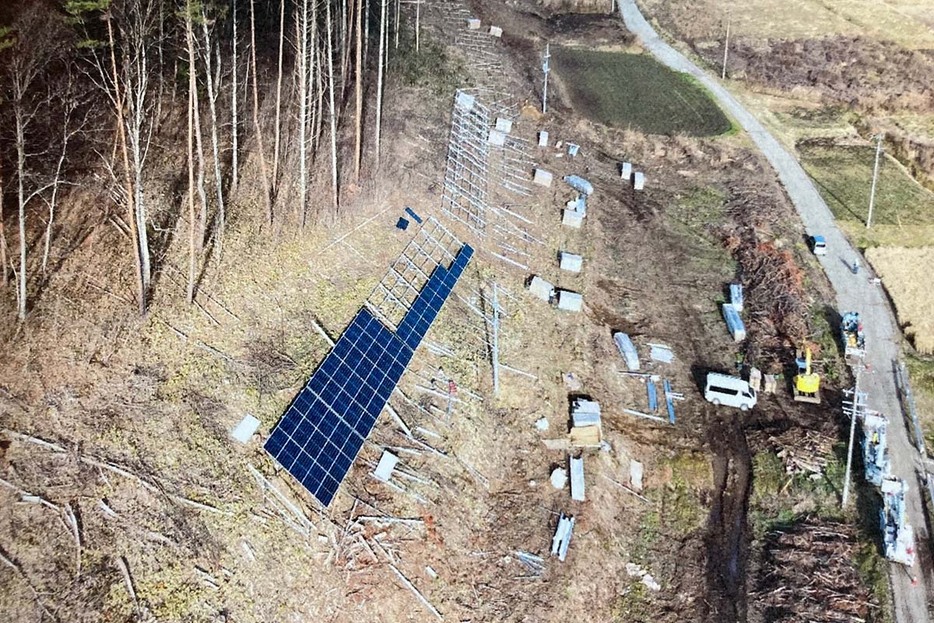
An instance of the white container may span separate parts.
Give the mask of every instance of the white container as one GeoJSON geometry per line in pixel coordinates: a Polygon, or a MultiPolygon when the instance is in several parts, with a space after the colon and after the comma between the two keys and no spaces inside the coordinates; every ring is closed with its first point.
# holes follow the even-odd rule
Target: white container
{"type": "Polygon", "coordinates": [[[507,118],[497,118],[495,124],[495,129],[506,134],[510,133],[512,129],[513,121],[507,118]]]}
{"type": "Polygon", "coordinates": [[[563,212],[562,224],[574,228],[581,228],[583,222],[584,216],[580,213],[574,210],[565,209],[563,212]]]}
{"type": "Polygon", "coordinates": [[[501,37],[503,33],[503,29],[499,27],[494,26],[490,26],[489,34],[493,37],[499,38],[501,37]]]}
{"type": "Polygon", "coordinates": [[[467,20],[467,25],[468,29],[473,30],[479,30],[481,25],[481,20],[476,18],[471,18],[467,20]]]}
{"type": "Polygon", "coordinates": [[[623,162],[621,166],[621,178],[629,181],[632,176],[632,164],[629,162],[623,162]]]}
{"type": "Polygon", "coordinates": [[[559,290],[557,294],[557,305],[559,309],[567,311],[580,312],[583,306],[583,299],[581,294],[564,290],[559,290]]]}
{"type": "Polygon", "coordinates": [[[260,425],[260,421],[254,416],[247,414],[243,419],[231,433],[232,438],[240,443],[244,444],[248,443],[260,425]]]}
{"type": "Polygon", "coordinates": [[[633,180],[633,186],[635,190],[639,191],[644,189],[645,179],[645,175],[641,172],[638,171],[634,173],[633,180]]]}
{"type": "Polygon", "coordinates": [[[496,129],[494,129],[489,131],[488,142],[489,144],[495,146],[505,146],[506,135],[505,133],[496,129]]]}
{"type": "Polygon", "coordinates": [[[528,288],[530,293],[537,298],[546,302],[549,302],[554,295],[555,290],[553,285],[540,277],[534,276],[530,282],[528,288]]]}
{"type": "Polygon", "coordinates": [[[549,135],[548,131],[543,130],[539,132],[538,143],[538,147],[548,147],[549,135]]]}
{"type": "Polygon", "coordinates": [[[582,263],[583,259],[582,256],[566,252],[561,252],[560,255],[559,265],[562,270],[564,270],[575,273],[579,273],[582,268],[582,263]]]}
{"type": "Polygon", "coordinates": [[[537,168],[534,170],[533,183],[545,187],[550,187],[552,183],[553,179],[553,174],[543,169],[537,168]]]}

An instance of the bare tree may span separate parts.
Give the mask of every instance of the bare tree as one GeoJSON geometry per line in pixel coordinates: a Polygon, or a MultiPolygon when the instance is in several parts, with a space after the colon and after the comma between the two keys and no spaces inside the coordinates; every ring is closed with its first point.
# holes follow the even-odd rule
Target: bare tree
{"type": "Polygon", "coordinates": [[[73,65],[69,64],[66,70],[66,85],[60,94],[61,106],[61,142],[58,157],[52,179],[51,195],[46,199],[49,212],[44,239],[44,245],[41,268],[42,274],[46,276],[53,228],[58,201],[59,189],[64,183],[63,174],[70,143],[78,134],[84,130],[87,120],[87,112],[76,119],[79,110],[85,103],[85,94],[81,92],[74,69],[73,65]]]}
{"type": "Polygon", "coordinates": [[[197,266],[198,250],[196,242],[196,226],[194,196],[195,189],[194,172],[194,136],[196,101],[195,96],[197,88],[195,66],[195,56],[191,4],[189,0],[185,13],[186,38],[189,66],[188,126],[187,141],[189,232],[189,263],[187,293],[187,301],[190,305],[194,301],[197,266]]]}
{"type": "MultiPolygon", "coordinates": [[[[216,100],[219,92],[220,70],[220,57],[217,58],[216,69],[212,65],[212,58],[214,47],[211,35],[213,28],[209,28],[209,21],[202,3],[201,10],[201,16],[208,105],[209,109],[213,167],[214,171],[217,218],[215,238],[218,250],[221,248],[226,217],[225,210],[218,130],[218,117],[216,109],[216,100]]],[[[215,24],[213,19],[210,24],[215,24]]]]}
{"type": "Polygon", "coordinates": [[[309,39],[309,29],[313,27],[309,19],[309,0],[301,0],[299,20],[298,45],[299,122],[299,216],[301,227],[304,227],[307,211],[307,174],[308,164],[307,160],[308,144],[309,114],[308,108],[309,100],[309,91],[312,82],[313,64],[310,57],[309,39]]]}
{"type": "Polygon", "coordinates": [[[362,151],[362,114],[363,110],[362,83],[362,76],[363,54],[362,45],[363,31],[362,24],[363,0],[358,0],[356,14],[356,36],[355,81],[356,108],[355,121],[355,149],[354,153],[355,169],[355,180],[359,182],[361,165],[362,151]]]}
{"type": "Polygon", "coordinates": [[[49,97],[37,95],[40,79],[50,63],[56,61],[61,51],[61,41],[56,40],[57,33],[54,27],[49,25],[40,7],[32,6],[21,13],[13,27],[12,42],[7,46],[9,57],[5,64],[14,126],[14,141],[16,157],[15,167],[19,246],[19,269],[16,273],[17,316],[21,322],[25,320],[27,308],[27,206],[50,187],[51,183],[42,184],[30,169],[29,159],[42,154],[32,153],[27,143],[30,128],[36,120],[39,112],[49,106],[49,97]]]}
{"type": "Polygon", "coordinates": [[[155,0],[65,0],[65,10],[83,23],[95,22],[94,13],[101,12],[106,30],[105,56],[98,54],[96,48],[92,47],[92,61],[96,75],[95,81],[108,98],[115,112],[117,138],[115,148],[119,150],[122,163],[124,192],[135,257],[134,266],[137,278],[138,305],[141,315],[146,313],[151,280],[151,264],[148,237],[148,222],[147,207],[144,201],[144,169],[153,127],[153,108],[149,91],[151,75],[155,71],[150,62],[151,48],[154,42],[155,0]]]}
{"type": "Polygon", "coordinates": [[[376,114],[375,140],[376,164],[377,170],[380,164],[381,130],[381,121],[384,73],[384,52],[388,42],[386,21],[388,0],[380,0],[381,6],[380,29],[379,41],[378,64],[377,91],[376,114]]]}
{"type": "Polygon", "coordinates": [[[274,193],[278,194],[279,177],[278,173],[279,167],[281,132],[281,100],[283,73],[283,64],[285,33],[285,0],[280,0],[280,20],[278,53],[276,91],[274,133],[274,148],[272,181],[274,189],[274,193]]]}
{"type": "Polygon", "coordinates": [[[331,4],[328,0],[325,4],[326,10],[326,25],[327,43],[326,47],[327,59],[330,128],[331,150],[332,188],[332,202],[334,210],[338,211],[339,205],[338,171],[337,154],[337,126],[335,106],[333,50],[333,36],[331,4]]]}
{"type": "Polygon", "coordinates": [[[262,139],[263,135],[259,119],[258,75],[256,60],[255,15],[255,0],[250,0],[250,26],[251,50],[253,109],[253,119],[258,151],[264,198],[267,215],[267,222],[272,223],[273,216],[271,191],[262,139]]]}
{"type": "Polygon", "coordinates": [[[239,128],[238,107],[239,98],[238,85],[238,73],[239,69],[238,56],[238,48],[239,44],[237,30],[237,0],[231,0],[232,4],[232,62],[231,85],[231,166],[230,171],[231,181],[230,194],[235,195],[239,183],[238,142],[238,132],[239,128]]]}
{"type": "Polygon", "coordinates": [[[0,161],[0,271],[2,271],[2,275],[0,275],[0,280],[5,287],[9,283],[8,270],[9,263],[7,243],[3,212],[4,214],[3,196],[4,192],[2,170],[2,161],[0,161]]]}

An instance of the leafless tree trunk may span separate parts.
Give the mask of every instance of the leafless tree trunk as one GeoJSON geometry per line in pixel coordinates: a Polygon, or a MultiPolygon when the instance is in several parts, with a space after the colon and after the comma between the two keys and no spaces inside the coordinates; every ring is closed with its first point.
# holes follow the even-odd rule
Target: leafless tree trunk
{"type": "Polygon", "coordinates": [[[217,59],[216,77],[212,75],[214,70],[211,59],[214,46],[211,41],[207,17],[202,4],[202,30],[205,52],[206,80],[210,119],[212,153],[218,218],[215,236],[218,253],[221,249],[226,216],[223,189],[223,178],[221,169],[220,150],[218,134],[218,122],[216,108],[216,101],[220,88],[216,81],[220,81],[220,58],[217,59]]]}
{"type": "Polygon", "coordinates": [[[265,157],[262,138],[262,132],[259,117],[258,75],[256,61],[255,18],[255,0],[250,0],[251,51],[253,108],[253,119],[256,136],[265,205],[267,214],[267,222],[271,224],[273,219],[272,200],[270,184],[265,157]]]}
{"type": "Polygon", "coordinates": [[[27,113],[25,109],[23,100],[24,94],[23,89],[29,86],[30,79],[25,84],[18,80],[14,81],[13,101],[16,137],[15,136],[17,163],[17,187],[19,238],[19,251],[20,267],[17,276],[17,314],[20,321],[24,321],[26,314],[26,284],[27,280],[26,261],[26,204],[28,200],[25,194],[25,186],[24,182],[26,161],[25,150],[25,130],[27,113]]]}
{"type": "Polygon", "coordinates": [[[8,267],[9,265],[7,241],[4,221],[3,190],[2,166],[0,166],[0,266],[2,285],[6,286],[9,282],[8,277],[8,267]]]}
{"type": "Polygon", "coordinates": [[[395,0],[395,10],[394,29],[395,27],[394,36],[394,48],[398,50],[400,39],[399,40],[400,24],[401,0],[395,0]]]}
{"type": "Polygon", "coordinates": [[[335,213],[339,208],[338,168],[337,157],[337,129],[335,103],[334,86],[333,41],[333,36],[331,4],[328,0],[325,4],[326,10],[326,25],[327,43],[326,47],[327,59],[330,127],[332,178],[332,203],[335,213]]]}
{"type": "Polygon", "coordinates": [[[149,80],[152,72],[149,62],[150,23],[152,4],[146,0],[137,0],[126,12],[123,55],[125,94],[127,106],[127,134],[132,160],[135,217],[144,293],[148,296],[151,282],[151,267],[147,225],[147,213],[144,196],[143,172],[150,139],[148,128],[152,120],[148,97],[149,80]]]}
{"type": "Polygon", "coordinates": [[[376,154],[376,168],[379,169],[380,163],[381,131],[381,120],[383,88],[384,58],[384,50],[387,46],[388,41],[386,24],[387,8],[388,0],[380,0],[381,4],[380,32],[379,39],[378,68],[376,115],[376,124],[375,133],[376,144],[375,148],[376,154]]]}
{"type": "Polygon", "coordinates": [[[307,211],[307,156],[308,140],[307,133],[309,122],[308,107],[312,65],[309,58],[308,33],[309,27],[308,4],[309,0],[302,0],[299,23],[298,56],[299,108],[299,213],[301,227],[304,228],[307,211]]]}
{"type": "Polygon", "coordinates": [[[278,55],[275,111],[274,144],[274,150],[272,180],[275,194],[278,194],[279,177],[278,173],[279,165],[281,134],[281,99],[283,72],[283,57],[285,37],[285,0],[280,0],[280,25],[278,55]]]}
{"type": "Polygon", "coordinates": [[[237,0],[232,0],[232,74],[231,97],[231,147],[232,151],[231,162],[231,181],[230,194],[235,195],[239,183],[238,142],[238,104],[239,100],[238,83],[238,73],[239,69],[238,54],[237,13],[237,0]]]}
{"type": "Polygon", "coordinates": [[[363,109],[362,92],[362,41],[363,33],[362,22],[363,0],[358,0],[357,4],[356,19],[356,51],[355,84],[356,104],[355,127],[355,180],[359,182],[361,166],[362,150],[362,113],[363,109]]]}
{"type": "Polygon", "coordinates": [[[196,81],[194,43],[190,0],[186,12],[186,41],[188,50],[189,70],[188,123],[187,148],[188,180],[189,234],[189,265],[187,291],[187,301],[190,305],[194,301],[197,266],[196,226],[194,196],[194,123],[196,100],[195,102],[196,81]]]}
{"type": "Polygon", "coordinates": [[[370,0],[364,0],[364,38],[363,61],[363,66],[368,66],[369,35],[370,31],[370,0]]]}
{"type": "Polygon", "coordinates": [[[117,67],[112,15],[107,12],[106,17],[113,92],[112,99],[117,117],[117,131],[124,172],[124,181],[128,213],[128,222],[130,226],[135,258],[134,266],[137,278],[139,310],[141,314],[146,314],[148,291],[148,280],[144,273],[142,254],[138,236],[134,193],[124,110],[124,95],[117,67]]]}

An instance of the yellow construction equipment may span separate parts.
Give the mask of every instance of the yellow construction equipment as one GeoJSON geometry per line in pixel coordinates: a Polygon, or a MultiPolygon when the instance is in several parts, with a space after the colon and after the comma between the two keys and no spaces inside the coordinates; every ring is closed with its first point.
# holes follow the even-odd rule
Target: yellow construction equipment
{"type": "Polygon", "coordinates": [[[796,362],[798,366],[798,373],[793,380],[793,392],[795,401],[806,402],[816,404],[820,404],[821,400],[820,393],[820,376],[812,371],[812,353],[810,347],[805,343],[803,346],[803,361],[800,350],[796,362]]]}

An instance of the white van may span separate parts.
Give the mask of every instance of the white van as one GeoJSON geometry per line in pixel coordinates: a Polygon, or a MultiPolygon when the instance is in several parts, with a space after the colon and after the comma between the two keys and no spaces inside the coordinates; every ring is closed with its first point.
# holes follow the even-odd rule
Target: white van
{"type": "Polygon", "coordinates": [[[751,388],[748,382],[740,378],[712,372],[707,374],[707,380],[704,395],[705,399],[715,405],[724,405],[738,408],[745,411],[755,406],[757,399],[755,390],[751,388]]]}

